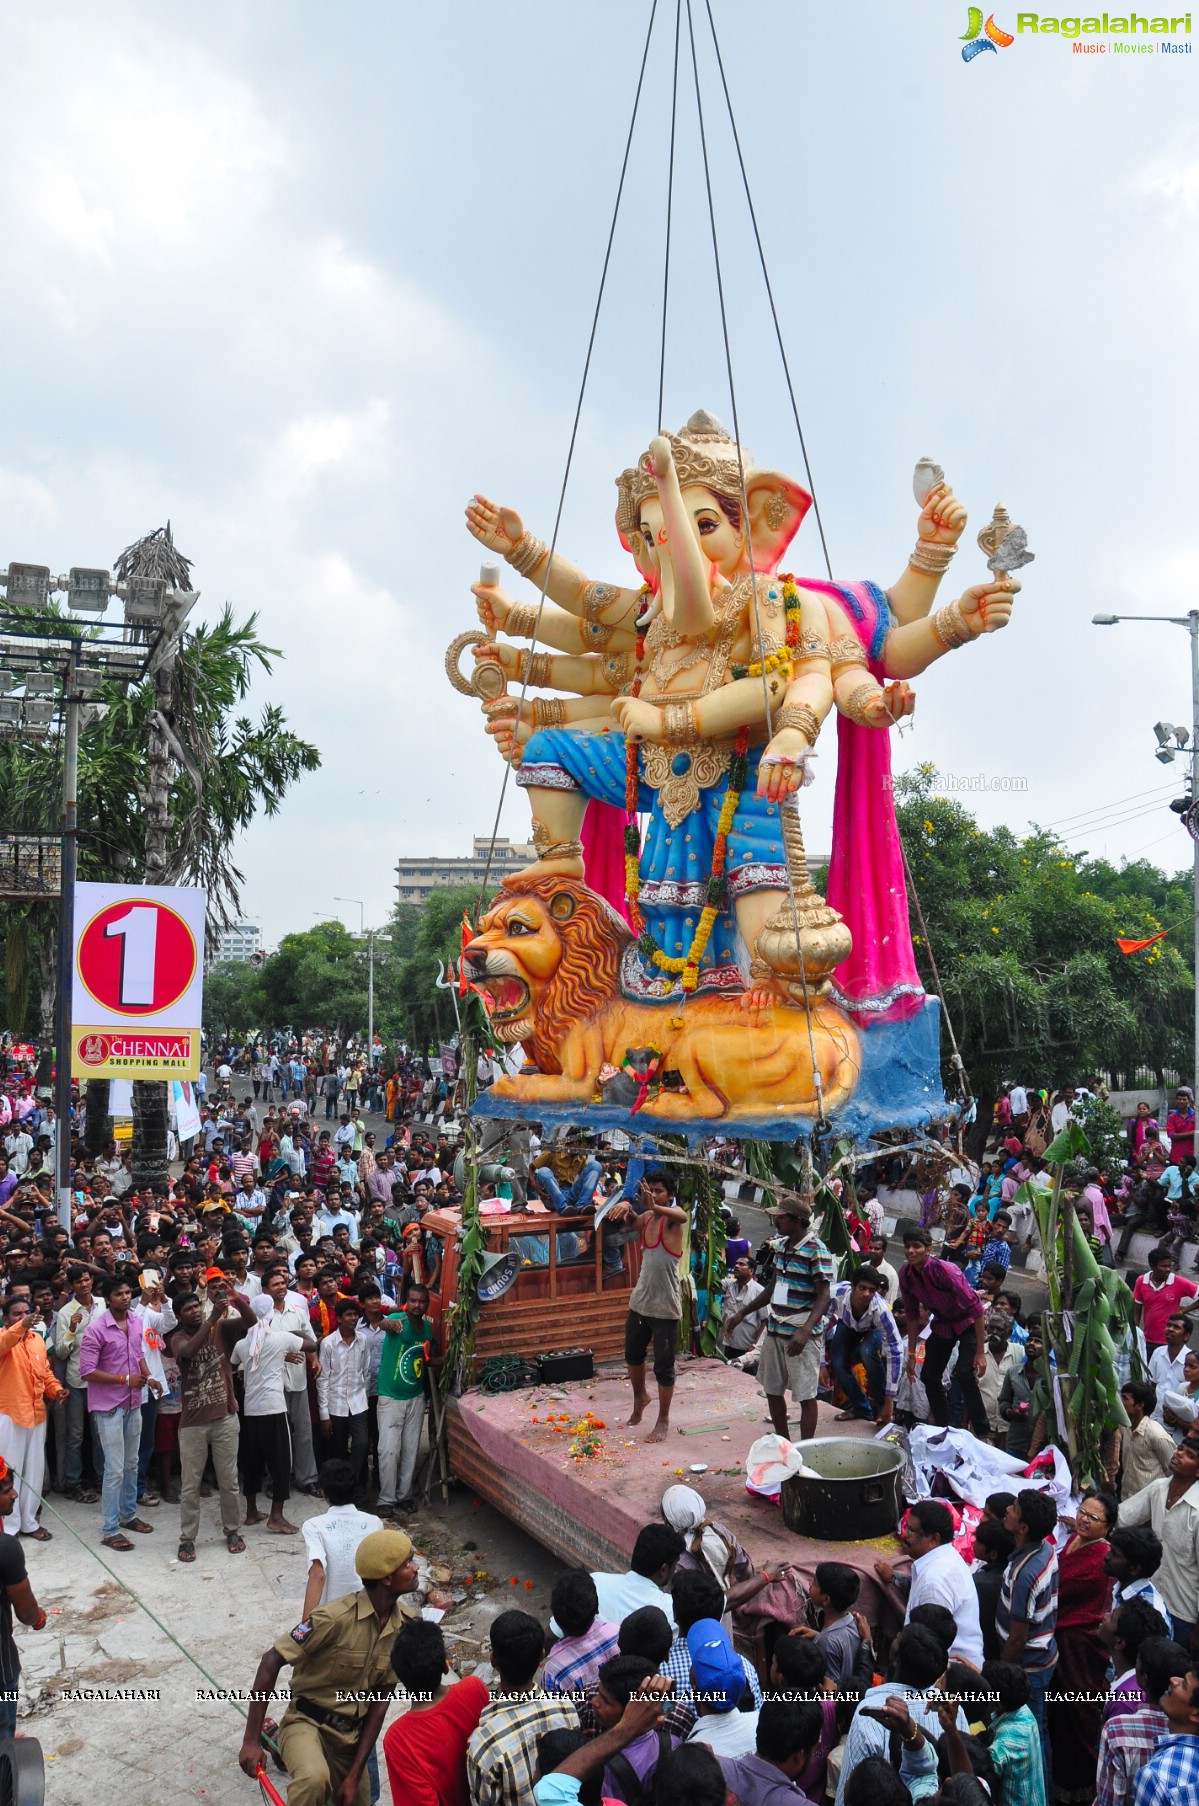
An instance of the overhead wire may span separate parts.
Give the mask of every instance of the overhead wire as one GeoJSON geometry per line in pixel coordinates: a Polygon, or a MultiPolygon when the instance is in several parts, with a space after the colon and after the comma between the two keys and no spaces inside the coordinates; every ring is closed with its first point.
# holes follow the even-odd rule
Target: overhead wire
{"type": "Polygon", "coordinates": [[[1097,835],[1101,835],[1111,830],[1157,814],[1162,810],[1165,799],[1161,798],[1155,802],[1113,817],[1103,819],[1083,826],[1064,835],[1055,836],[1063,845],[1082,838],[1092,838],[1097,835]]]}
{"type": "MultiPolygon", "coordinates": [[[[625,185],[659,0],[653,0],[639,71],[599,283],[554,522],[530,645],[536,646],[561,525],[563,510],[578,434],[581,416],[625,185]]],[[[505,763],[480,891],[480,909],[486,898],[505,797],[512,766],[509,758],[505,763]]],[[[518,725],[528,690],[530,660],[525,660],[517,711],[518,725]]]]}
{"type": "Polygon", "coordinates": [[[1104,804],[1091,807],[1060,818],[1054,818],[1037,826],[1049,828],[1111,809],[1116,809],[1139,799],[1156,795],[1163,796],[1175,785],[1156,786],[1120,799],[1111,799],[1104,804]]]}

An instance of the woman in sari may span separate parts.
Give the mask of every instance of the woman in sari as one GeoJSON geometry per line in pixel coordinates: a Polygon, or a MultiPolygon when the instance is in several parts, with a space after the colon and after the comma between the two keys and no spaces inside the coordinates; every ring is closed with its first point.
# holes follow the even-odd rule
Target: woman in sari
{"type": "Polygon", "coordinates": [[[710,1573],[726,1594],[726,1612],[736,1612],[774,1583],[790,1573],[790,1566],[786,1561],[773,1563],[762,1569],[757,1569],[752,1558],[730,1529],[708,1517],[707,1506],[701,1495],[691,1486],[676,1484],[667,1488],[660,1503],[664,1520],[683,1537],[686,1546],[678,1564],[679,1570],[702,1569],[710,1573]]]}
{"type": "Polygon", "coordinates": [[[1095,1798],[1099,1740],[1110,1651],[1099,1639],[1099,1626],[1109,1610],[1112,1583],[1104,1570],[1109,1534],[1117,1519],[1117,1500],[1108,1494],[1093,1490],[1084,1494],[1070,1539],[1059,1555],[1059,1596],[1056,1635],[1058,1658],[1053,1685],[1058,1694],[1074,1696],[1052,1700],[1048,1709],[1049,1734],[1053,1752],[1053,1799],[1057,1806],[1090,1806],[1095,1798]]]}

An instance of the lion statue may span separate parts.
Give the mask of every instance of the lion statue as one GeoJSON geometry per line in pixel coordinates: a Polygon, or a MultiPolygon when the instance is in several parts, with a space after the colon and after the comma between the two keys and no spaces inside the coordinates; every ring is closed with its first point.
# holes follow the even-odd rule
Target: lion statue
{"type": "Polygon", "coordinates": [[[818,1097],[812,1069],[814,1045],[826,1111],[849,1099],[860,1071],[858,1036],[845,1014],[823,998],[808,1012],[780,1002],[749,1009],[742,999],[702,994],[683,1004],[653,1005],[624,999],[619,988],[621,958],[632,937],[626,924],[604,900],[580,881],[556,874],[525,874],[509,878],[462,954],[471,980],[489,994],[491,1027],[501,1042],[525,1044],[537,1069],[499,1078],[490,1095],[530,1105],[592,1103],[598,1099],[602,1073],[621,1066],[629,1052],[651,1044],[661,1050],[663,1070],[677,1076],[682,1088],[664,1088],[645,1104],[645,1115],[661,1119],[706,1121],[817,1114],[818,1097]]]}

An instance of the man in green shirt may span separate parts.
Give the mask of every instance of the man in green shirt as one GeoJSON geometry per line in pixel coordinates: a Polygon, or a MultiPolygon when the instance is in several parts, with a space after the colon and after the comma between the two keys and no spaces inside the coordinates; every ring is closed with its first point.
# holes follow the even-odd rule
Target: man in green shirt
{"type": "Polygon", "coordinates": [[[375,1509],[381,1513],[413,1508],[412,1492],[425,1414],[426,1365],[439,1366],[433,1326],[426,1316],[430,1296],[425,1285],[412,1285],[403,1309],[382,1318],[385,1334],[377,1381],[380,1495],[375,1509]]]}

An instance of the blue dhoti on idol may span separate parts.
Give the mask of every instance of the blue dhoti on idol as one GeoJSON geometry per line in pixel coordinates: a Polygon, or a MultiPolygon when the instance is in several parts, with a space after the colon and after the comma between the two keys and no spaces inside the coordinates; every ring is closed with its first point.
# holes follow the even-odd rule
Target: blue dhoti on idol
{"type": "MultiPolygon", "coordinates": [[[[640,862],[640,908],[657,947],[670,957],[681,958],[688,952],[708,896],[719,818],[728,787],[727,758],[721,775],[720,754],[705,746],[688,749],[643,744],[639,749],[638,810],[647,817],[640,862]],[[692,805],[679,817],[680,799],[692,805]],[[656,781],[647,782],[647,760],[656,781]]],[[[788,882],[778,805],[756,796],[758,765],[764,746],[749,749],[746,781],[729,835],[724,888],[720,910],[700,964],[699,991],[740,992],[747,987],[748,958],[732,910],[736,898],[755,890],[787,890],[788,882]]],[[[623,810],[626,802],[626,742],[624,734],[555,728],[538,731],[530,738],[516,783],[522,787],[575,791],[623,810]]],[[[677,1001],[682,994],[680,977],[661,971],[633,945],[625,952],[620,983],[626,996],[645,1001],[677,1001]]]]}

